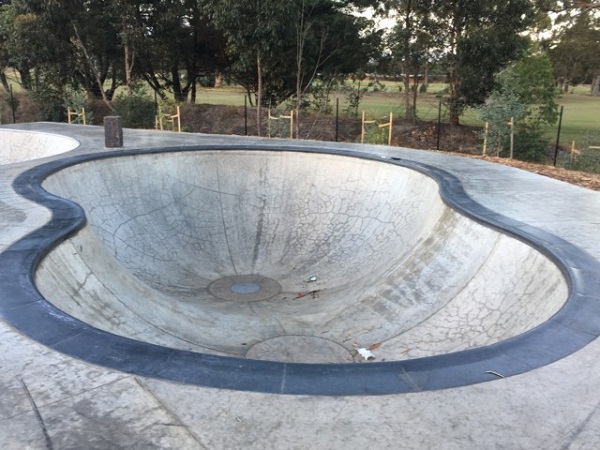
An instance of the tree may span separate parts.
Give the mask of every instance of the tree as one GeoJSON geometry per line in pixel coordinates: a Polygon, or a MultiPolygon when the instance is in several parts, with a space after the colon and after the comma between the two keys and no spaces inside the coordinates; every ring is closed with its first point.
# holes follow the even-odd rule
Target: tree
{"type": "Polygon", "coordinates": [[[257,103],[257,133],[260,137],[262,133],[261,122],[263,99],[264,60],[280,51],[283,42],[282,35],[289,18],[286,3],[275,0],[251,0],[242,2],[234,0],[213,0],[207,3],[206,8],[210,18],[219,30],[223,32],[228,41],[230,51],[235,53],[238,67],[245,69],[255,66],[257,85],[256,89],[257,103]]]}
{"type": "Polygon", "coordinates": [[[0,2],[0,83],[7,92],[11,89],[6,76],[5,71],[11,64],[11,56],[8,45],[10,30],[10,23],[8,19],[8,13],[7,15],[8,8],[3,8],[4,4],[0,2]]]}
{"type": "Polygon", "coordinates": [[[388,38],[388,44],[394,60],[399,61],[404,85],[403,94],[405,114],[405,118],[411,120],[416,119],[416,106],[420,73],[427,70],[429,63],[433,60],[435,51],[441,47],[441,43],[435,39],[439,34],[435,23],[430,20],[431,16],[429,9],[430,2],[418,0],[405,0],[397,3],[396,8],[399,20],[388,38]]]}
{"type": "Polygon", "coordinates": [[[489,124],[489,131],[488,142],[490,149],[499,153],[507,149],[510,132],[509,121],[514,123],[517,138],[515,154],[522,159],[533,160],[539,160],[544,153],[547,143],[543,135],[543,127],[556,122],[558,114],[557,96],[551,62],[546,55],[534,54],[526,57],[499,73],[496,77],[496,86],[484,104],[479,110],[481,118],[489,124]]]}
{"type": "MultiPolygon", "coordinates": [[[[328,0],[297,0],[288,4],[289,12],[296,12],[290,15],[295,18],[292,29],[294,33],[284,41],[284,54],[289,52],[290,43],[294,44],[293,53],[295,65],[295,84],[293,93],[289,91],[289,74],[285,74],[286,66],[273,61],[278,79],[283,81],[278,97],[285,98],[291,94],[295,96],[297,117],[299,116],[303,101],[304,94],[312,88],[314,81],[318,78],[321,83],[330,84],[334,80],[345,77],[365,67],[379,50],[382,33],[371,30],[372,21],[346,12],[344,5],[328,0]]],[[[299,130],[299,121],[296,121],[296,135],[299,130]]]]}
{"type": "Polygon", "coordinates": [[[593,83],[600,72],[600,28],[597,19],[588,14],[579,14],[568,27],[562,28],[555,38],[555,42],[550,44],[548,54],[554,67],[556,79],[564,93],[568,92],[569,86],[584,83],[593,83]]]}
{"type": "Polygon", "coordinates": [[[291,97],[295,97],[297,113],[302,105],[302,98],[317,77],[324,80],[351,73],[367,63],[374,53],[372,49],[377,45],[379,33],[365,32],[368,19],[350,13],[348,1],[320,0],[295,0],[283,3],[272,0],[256,0],[248,2],[240,2],[232,0],[212,0],[206,5],[211,19],[226,36],[228,43],[228,54],[233,62],[228,75],[247,89],[248,93],[256,93],[257,117],[257,132],[260,133],[261,108],[265,105],[277,104],[291,97]]]}
{"type": "Polygon", "coordinates": [[[534,4],[528,0],[504,0],[500,1],[484,0],[454,0],[450,1],[432,0],[429,6],[432,16],[443,38],[449,89],[448,104],[451,124],[458,125],[460,116],[466,106],[475,106],[482,103],[494,86],[494,77],[497,72],[519,58],[528,45],[528,39],[522,35],[534,17],[534,4]]]}
{"type": "Polygon", "coordinates": [[[208,20],[208,16],[201,3],[194,0],[155,0],[151,5],[147,5],[142,14],[138,14],[136,29],[143,30],[136,48],[136,61],[138,72],[160,96],[164,96],[164,90],[171,90],[177,102],[185,101],[190,96],[193,103],[196,99],[196,83],[201,75],[214,74],[222,70],[226,62],[224,56],[224,38],[208,20]]]}
{"type": "Polygon", "coordinates": [[[18,69],[24,89],[31,89],[34,83],[43,83],[62,89],[66,86],[82,87],[92,95],[99,97],[106,96],[110,98],[116,87],[115,63],[120,56],[114,24],[114,17],[104,13],[104,2],[100,0],[81,2],[72,1],[54,2],[14,0],[10,6],[2,9],[9,32],[10,37],[6,45],[10,46],[11,64],[18,69]],[[104,84],[110,77],[113,81],[105,92],[104,84]]]}

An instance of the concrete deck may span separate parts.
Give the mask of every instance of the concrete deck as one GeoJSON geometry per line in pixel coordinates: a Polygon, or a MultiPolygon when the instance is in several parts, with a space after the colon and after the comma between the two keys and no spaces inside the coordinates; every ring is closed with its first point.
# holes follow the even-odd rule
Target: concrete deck
{"type": "MultiPolygon", "coordinates": [[[[408,149],[325,143],[305,143],[312,148],[352,151],[373,159],[401,158],[403,163],[436,170],[452,205],[452,196],[459,199],[454,206],[480,215],[499,228],[510,227],[518,239],[528,237],[547,257],[565,257],[568,267],[562,269],[572,289],[567,315],[558,321],[552,307],[545,315],[553,317],[554,327],[543,333],[532,332],[540,347],[519,353],[528,343],[514,337],[511,346],[501,346],[493,360],[486,356],[467,369],[509,375],[511,367],[520,367],[505,380],[491,373],[451,388],[413,376],[408,378],[414,392],[374,396],[364,395],[327,396],[291,395],[289,390],[286,395],[223,389],[145,376],[138,372],[108,369],[120,364],[91,364],[51,349],[14,330],[15,323],[0,322],[0,404],[0,448],[106,449],[111,448],[196,448],[219,449],[242,448],[407,448],[476,449],[480,448],[567,449],[597,448],[600,442],[600,370],[600,346],[597,338],[600,295],[598,264],[600,257],[600,194],[511,168],[447,155],[408,149]],[[453,188],[466,192],[468,199],[452,193],[453,188]]],[[[4,250],[51,219],[50,211],[16,194],[11,183],[25,171],[46,162],[103,151],[103,134],[100,128],[51,124],[29,124],[16,127],[73,137],[81,143],[79,148],[66,154],[0,166],[0,250],[4,250]]],[[[125,133],[126,152],[141,148],[193,145],[298,145],[290,142],[246,138],[132,131],[125,133]]],[[[527,266],[548,270],[548,279],[535,286],[536,276],[524,282],[538,305],[556,294],[555,303],[564,297],[550,264],[532,265],[531,257],[516,257],[520,242],[502,251],[514,254],[521,274],[527,266]]],[[[44,343],[49,330],[28,330],[27,334],[44,343]]],[[[444,360],[437,360],[440,379],[457,377],[449,370],[444,371],[444,360]]],[[[46,274],[63,272],[62,258],[58,258],[46,274]]],[[[392,360],[412,345],[403,343],[387,356],[392,360]]],[[[365,337],[363,345],[387,338],[376,333],[365,337]]],[[[490,268],[491,275],[508,273],[506,265],[490,268]]],[[[352,371],[337,380],[339,384],[352,384],[352,371]]],[[[217,354],[240,352],[228,346],[217,350],[217,354]]],[[[81,202],[92,197],[96,186],[79,198],[81,202]]],[[[65,190],[61,195],[74,189],[62,180],[65,190]]],[[[485,240],[474,245],[479,249],[490,243],[485,240]]],[[[437,352],[455,351],[454,344],[437,352]]],[[[59,341],[53,346],[69,353],[59,341]]],[[[490,241],[507,240],[494,234],[490,241]]],[[[481,279],[471,275],[466,283],[481,279]]],[[[88,175],[76,182],[85,185],[88,175]]],[[[2,292],[4,302],[12,293],[2,292]]],[[[4,308],[4,317],[14,317],[4,308]]],[[[367,367],[372,363],[361,363],[354,366],[367,367]]],[[[425,356],[418,352],[408,358],[425,356]]],[[[493,260],[484,252],[483,260],[493,260]]],[[[116,228],[125,222],[118,218],[116,228]]],[[[476,292],[487,284],[480,282],[476,292]]],[[[427,209],[444,212],[430,205],[427,209]]],[[[373,376],[373,385],[381,382],[373,376]]]]}

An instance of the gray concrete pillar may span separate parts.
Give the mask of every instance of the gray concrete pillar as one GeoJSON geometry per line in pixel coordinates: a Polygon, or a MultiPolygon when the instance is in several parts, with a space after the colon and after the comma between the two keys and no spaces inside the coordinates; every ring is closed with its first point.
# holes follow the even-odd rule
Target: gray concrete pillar
{"type": "Polygon", "coordinates": [[[123,134],[122,117],[118,116],[104,116],[105,138],[105,148],[117,148],[123,146],[123,134]]]}

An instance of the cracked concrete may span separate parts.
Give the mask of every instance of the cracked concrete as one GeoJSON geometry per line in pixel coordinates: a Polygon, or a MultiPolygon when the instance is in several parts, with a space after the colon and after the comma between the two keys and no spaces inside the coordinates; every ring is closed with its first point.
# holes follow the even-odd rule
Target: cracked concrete
{"type": "MultiPolygon", "coordinates": [[[[345,397],[285,396],[199,387],[132,375],[89,364],[40,345],[0,321],[0,447],[8,449],[107,449],[117,448],[280,449],[436,448],[450,449],[595,449],[600,442],[599,416],[600,346],[596,340],[557,362],[517,376],[459,388],[396,395],[345,397]]],[[[289,204],[287,162],[275,158],[258,171],[253,207],[260,227],[244,233],[252,238],[247,246],[237,245],[233,211],[249,199],[238,194],[249,190],[243,176],[223,177],[224,166],[217,166],[218,180],[205,185],[177,170],[168,185],[171,197],[165,199],[163,185],[157,186],[151,205],[143,202],[156,176],[139,186],[106,177],[103,185],[89,180],[104,167],[87,172],[69,169],[75,180],[48,181],[48,185],[91,201],[90,225],[49,254],[38,277],[73,279],[72,288],[46,283],[47,294],[63,289],[64,300],[90,309],[85,316],[103,315],[100,325],[138,337],[152,336],[186,348],[218,353],[237,351],[188,338],[179,326],[157,325],[155,310],[142,318],[139,305],[122,303],[128,296],[172,303],[174,292],[189,291],[188,299],[176,305],[183,317],[193,311],[199,286],[185,283],[187,274],[202,272],[220,276],[226,273],[182,263],[180,275],[148,271],[148,261],[158,264],[173,258],[166,239],[177,235],[181,246],[212,251],[229,246],[230,250],[217,265],[243,271],[259,268],[263,246],[289,227],[292,245],[278,256],[280,261],[303,253],[303,237],[313,235],[332,211],[357,223],[357,233],[345,222],[325,225],[315,242],[314,260],[328,259],[317,250],[332,243],[328,236],[355,235],[395,222],[394,202],[385,199],[376,211],[357,211],[354,203],[341,204],[335,193],[293,205],[287,213],[317,210],[304,224],[280,218],[267,228],[275,207],[289,204]],[[162,240],[152,238],[157,223],[141,220],[159,212],[166,227],[162,240]],[[134,241],[136,248],[100,245],[102,232],[109,236],[104,243],[134,241]],[[118,184],[129,196],[114,203],[111,190],[118,184]],[[190,199],[212,195],[217,199],[208,205],[190,199]],[[212,231],[197,242],[192,240],[201,230],[212,231]],[[106,298],[112,298],[112,312],[107,312],[106,298]],[[274,183],[272,173],[282,173],[282,179],[274,183]],[[228,231],[221,237],[213,233],[218,228],[228,231]],[[381,211],[392,211],[383,221],[381,211]],[[174,201],[186,208],[173,209],[174,201]],[[134,222],[142,228],[125,228],[134,222]],[[253,261],[247,267],[243,255],[253,261]],[[121,268],[130,263],[129,274],[121,268]]],[[[549,259],[521,243],[428,202],[425,212],[435,211],[419,244],[402,251],[402,261],[412,261],[407,269],[399,269],[385,256],[371,267],[347,268],[353,275],[317,281],[323,290],[318,299],[317,330],[333,329],[336,320],[350,321],[358,312],[368,314],[362,327],[367,344],[388,339],[377,355],[396,359],[455,350],[458,341],[477,346],[510,335],[515,322],[527,327],[553,314],[567,293],[549,259]],[[440,292],[440,283],[447,298],[423,312],[403,331],[370,325],[372,316],[393,318],[399,311],[390,305],[390,299],[401,299],[418,312],[426,293],[440,292]],[[382,299],[377,308],[357,307],[344,315],[344,307],[327,307],[348,295],[339,279],[354,278],[348,289],[375,273],[380,277],[362,293],[365,299],[382,299]],[[462,255],[470,276],[460,280],[452,269],[462,255]],[[427,237],[432,233],[447,234],[443,243],[427,237]],[[401,291],[394,279],[408,277],[401,291]],[[519,291],[525,303],[506,293],[519,291]],[[420,278],[409,281],[418,268],[420,278]],[[539,277],[520,276],[534,271],[539,277]]],[[[334,148],[340,146],[439,165],[460,178],[469,195],[482,204],[513,219],[563,237],[595,258],[600,258],[599,234],[600,194],[511,168],[441,154],[396,148],[322,144],[334,148]]],[[[0,169],[1,250],[48,220],[48,210],[16,195],[9,187],[15,176],[38,162],[9,164],[0,169]]],[[[227,142],[241,138],[130,131],[124,136],[128,147],[138,147],[227,142]]],[[[21,127],[76,136],[81,142],[78,154],[102,150],[103,134],[98,128],[52,124],[30,124],[21,127]]],[[[267,329],[273,316],[273,330],[295,327],[267,306],[258,314],[243,310],[260,318],[267,329]]],[[[349,178],[343,196],[351,198],[369,186],[367,174],[349,178]]],[[[387,238],[364,244],[365,261],[382,252],[399,253],[383,244],[387,238]]],[[[321,174],[308,185],[325,191],[338,185],[334,176],[321,174]]],[[[311,308],[290,298],[286,306],[289,314],[308,314],[311,308]]],[[[303,280],[314,274],[310,265],[299,259],[293,264],[303,280]]],[[[315,198],[314,192],[299,187],[292,194],[302,200],[315,198]]],[[[217,334],[220,321],[194,316],[217,334]]],[[[134,172],[148,174],[159,156],[141,171],[136,164],[134,172]]],[[[350,246],[340,249],[337,259],[356,251],[350,246]]],[[[377,192],[387,192],[391,182],[383,182],[377,192]]],[[[419,234],[400,243],[419,241],[419,234]]],[[[218,313],[236,315],[226,308],[218,313]]]]}
{"type": "MultiPolygon", "coordinates": [[[[310,336],[336,342],[350,352],[354,343],[360,346],[382,343],[378,357],[387,360],[426,356],[484,346],[522,333],[549,319],[567,299],[567,285],[558,268],[531,246],[474,222],[444,205],[434,180],[413,170],[373,161],[323,154],[257,151],[207,151],[112,158],[75,165],[46,177],[43,186],[49,192],[74,201],[85,209],[89,226],[45,257],[36,273],[36,283],[44,297],[70,315],[106,331],[164,346],[242,357],[250,347],[281,336],[310,336]],[[246,305],[232,304],[210,290],[216,281],[231,277],[256,275],[277,281],[282,291],[246,305]],[[310,276],[319,275],[314,283],[307,282],[310,276]],[[297,294],[319,291],[317,296],[297,294]]],[[[305,362],[300,351],[296,362],[305,362]]]]}

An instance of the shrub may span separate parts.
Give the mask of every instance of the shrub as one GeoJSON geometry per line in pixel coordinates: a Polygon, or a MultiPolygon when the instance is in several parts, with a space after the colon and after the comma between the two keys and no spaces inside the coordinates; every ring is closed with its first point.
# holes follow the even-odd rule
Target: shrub
{"type": "Polygon", "coordinates": [[[37,108],[37,114],[35,119],[39,121],[64,122],[67,120],[66,108],[64,106],[64,92],[57,87],[51,84],[42,82],[37,82],[32,88],[30,92],[31,97],[37,108]]]}
{"type": "Polygon", "coordinates": [[[132,96],[127,96],[122,93],[117,96],[113,103],[115,110],[123,119],[124,126],[130,128],[145,128],[147,129],[154,128],[156,113],[156,106],[154,100],[140,91],[139,89],[134,89],[132,96]]]}

